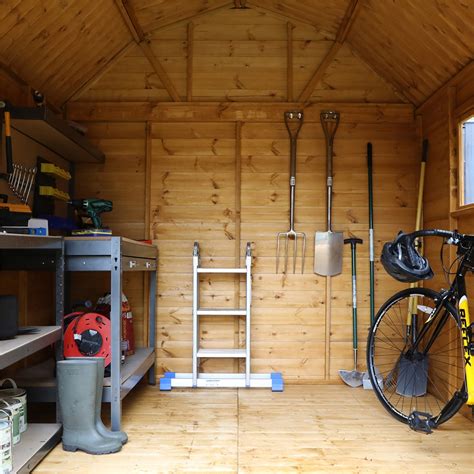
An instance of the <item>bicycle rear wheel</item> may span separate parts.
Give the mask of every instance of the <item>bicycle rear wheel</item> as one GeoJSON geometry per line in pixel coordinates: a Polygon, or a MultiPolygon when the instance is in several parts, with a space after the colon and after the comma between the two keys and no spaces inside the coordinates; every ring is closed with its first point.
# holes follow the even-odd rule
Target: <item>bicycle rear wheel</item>
{"type": "Polygon", "coordinates": [[[369,334],[367,350],[367,366],[374,390],[379,400],[389,413],[401,422],[407,423],[409,415],[414,412],[429,413],[438,424],[445,422],[455,414],[463,404],[463,396],[465,392],[464,363],[461,341],[461,330],[456,310],[450,303],[446,303],[434,319],[426,326],[427,330],[422,337],[418,337],[423,326],[440,299],[440,294],[430,289],[413,288],[399,292],[392,297],[380,308],[369,334]],[[407,327],[407,316],[412,297],[416,297],[416,312],[411,325],[407,327]],[[415,351],[413,342],[419,339],[415,351]]]}

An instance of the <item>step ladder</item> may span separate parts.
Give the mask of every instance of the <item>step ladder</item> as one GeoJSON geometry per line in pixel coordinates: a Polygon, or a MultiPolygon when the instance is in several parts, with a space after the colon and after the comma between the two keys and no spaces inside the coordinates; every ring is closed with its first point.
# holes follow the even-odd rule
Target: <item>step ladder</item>
{"type": "Polygon", "coordinates": [[[193,253],[193,340],[192,373],[182,373],[166,372],[160,380],[160,390],[170,390],[174,387],[201,388],[217,387],[222,388],[270,388],[274,391],[283,391],[284,384],[281,373],[277,372],[266,374],[251,374],[251,347],[250,343],[251,317],[252,278],[251,271],[252,259],[250,242],[247,243],[246,249],[245,268],[204,268],[200,266],[199,242],[195,242],[193,253]],[[245,309],[208,309],[200,308],[199,287],[199,274],[218,274],[246,274],[246,302],[245,309]],[[220,316],[237,317],[245,317],[245,348],[217,349],[205,349],[200,347],[199,342],[200,338],[199,321],[201,316],[214,317],[220,316]],[[222,358],[245,359],[245,373],[199,373],[199,360],[204,358],[222,358]]]}

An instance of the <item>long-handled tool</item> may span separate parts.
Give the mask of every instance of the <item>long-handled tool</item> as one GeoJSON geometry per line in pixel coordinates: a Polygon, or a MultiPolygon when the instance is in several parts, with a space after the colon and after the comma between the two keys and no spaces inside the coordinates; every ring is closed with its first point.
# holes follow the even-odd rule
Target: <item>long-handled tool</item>
{"type": "Polygon", "coordinates": [[[286,232],[278,232],[277,237],[276,264],[276,273],[278,273],[280,256],[280,241],[284,241],[284,273],[287,273],[288,263],[289,241],[293,239],[293,273],[296,273],[296,264],[298,252],[298,240],[302,241],[301,258],[302,256],[301,267],[301,273],[304,273],[304,267],[306,243],[306,235],[302,232],[296,232],[294,228],[295,214],[296,169],[296,151],[297,139],[303,123],[304,117],[302,111],[287,111],[284,115],[285,122],[290,138],[290,179],[289,183],[290,189],[290,229],[286,232]]]}
{"type": "MultiPolygon", "coordinates": [[[[428,358],[424,357],[418,358],[408,358],[402,356],[399,360],[396,392],[400,395],[409,397],[425,395],[427,390],[428,376],[428,358]]],[[[420,167],[417,207],[416,214],[415,231],[420,230],[422,223],[422,211],[426,163],[428,155],[428,151],[429,143],[427,139],[423,139],[422,156],[420,167]]],[[[407,312],[406,333],[406,343],[409,348],[417,336],[418,312],[418,298],[414,296],[410,298],[407,312]]],[[[415,288],[418,283],[412,283],[410,287],[415,288]]],[[[422,248],[418,250],[421,253],[422,248]]]]}
{"type": "MultiPolygon", "coordinates": [[[[368,178],[369,230],[369,261],[370,283],[370,294],[369,298],[370,304],[370,325],[373,325],[375,318],[375,273],[374,250],[374,226],[373,219],[374,215],[373,206],[373,178],[372,155],[372,143],[368,142],[367,145],[367,156],[368,178]]],[[[369,374],[366,372],[363,377],[363,383],[364,389],[373,389],[369,374]]],[[[376,370],[378,384],[381,385],[383,382],[380,372],[376,370]]]]}
{"type": "Polygon", "coordinates": [[[314,272],[319,275],[330,276],[339,274],[342,270],[343,240],[343,232],[332,232],[332,198],[333,176],[333,146],[335,134],[338,127],[340,117],[338,112],[332,111],[323,111],[320,115],[320,119],[326,140],[327,168],[327,232],[315,232],[314,261],[314,272]]]}
{"type": "Polygon", "coordinates": [[[358,387],[362,385],[363,381],[362,381],[364,373],[357,370],[358,348],[357,323],[357,290],[356,267],[356,245],[363,243],[362,239],[353,237],[344,240],[344,244],[350,244],[351,248],[352,288],[352,311],[353,333],[354,368],[353,370],[340,370],[339,374],[342,380],[348,385],[352,387],[358,387]]]}
{"type": "Polygon", "coordinates": [[[369,208],[369,260],[370,282],[370,322],[372,327],[375,317],[375,276],[374,253],[374,235],[373,212],[373,184],[372,175],[373,171],[372,166],[372,143],[368,142],[367,145],[367,155],[368,177],[368,186],[369,208]]]}

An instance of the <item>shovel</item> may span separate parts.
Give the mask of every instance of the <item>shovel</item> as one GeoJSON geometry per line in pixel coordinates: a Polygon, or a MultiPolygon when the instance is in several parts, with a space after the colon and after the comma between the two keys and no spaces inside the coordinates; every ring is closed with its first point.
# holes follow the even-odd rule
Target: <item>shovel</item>
{"type": "Polygon", "coordinates": [[[340,370],[339,374],[342,380],[348,385],[355,388],[361,386],[363,383],[363,377],[364,373],[357,370],[357,353],[358,349],[357,326],[357,291],[356,268],[356,245],[363,243],[362,239],[356,238],[349,238],[344,240],[344,244],[351,244],[352,280],[352,309],[353,331],[354,368],[352,371],[346,370],[340,370]]]}
{"type": "Polygon", "coordinates": [[[326,138],[327,160],[327,232],[315,232],[314,257],[314,273],[324,276],[332,276],[341,273],[342,269],[343,239],[343,232],[333,232],[331,224],[332,200],[333,173],[332,166],[334,137],[339,123],[339,113],[332,111],[323,111],[320,115],[321,124],[326,138]]]}

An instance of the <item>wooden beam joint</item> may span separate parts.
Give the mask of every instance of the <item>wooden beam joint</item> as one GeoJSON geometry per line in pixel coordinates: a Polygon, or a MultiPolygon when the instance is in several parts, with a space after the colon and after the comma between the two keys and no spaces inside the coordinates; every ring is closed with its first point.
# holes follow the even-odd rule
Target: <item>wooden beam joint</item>
{"type": "Polygon", "coordinates": [[[150,41],[142,29],[139,23],[134,10],[128,0],[115,0],[118,9],[134,40],[139,46],[173,101],[180,101],[181,99],[177,91],[161,63],[154,53],[150,45],[150,41]]]}
{"type": "Polygon", "coordinates": [[[330,49],[317,68],[299,96],[298,101],[301,102],[307,102],[311,96],[315,88],[320,81],[335,57],[344,43],[351,29],[360,10],[362,3],[360,0],[351,0],[343,18],[334,42],[330,49]]]}

